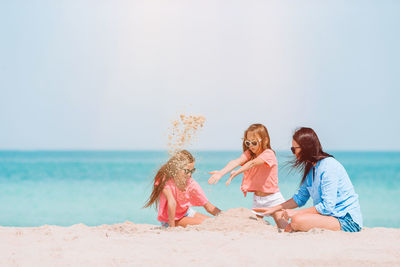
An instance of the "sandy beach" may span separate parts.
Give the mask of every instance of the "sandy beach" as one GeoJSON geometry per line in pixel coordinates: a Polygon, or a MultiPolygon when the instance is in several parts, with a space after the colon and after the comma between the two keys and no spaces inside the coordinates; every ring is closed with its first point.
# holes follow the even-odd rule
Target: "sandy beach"
{"type": "Polygon", "coordinates": [[[366,228],[359,233],[336,232],[314,229],[306,233],[279,233],[276,228],[263,221],[257,219],[248,209],[240,208],[227,211],[217,217],[205,221],[202,225],[180,228],[163,229],[153,225],[136,224],[129,222],[119,224],[90,227],[80,224],[68,227],[50,226],[33,227],[29,228],[5,227],[0,228],[1,247],[0,266],[127,266],[140,265],[147,266],[168,265],[181,266],[189,264],[193,266],[209,265],[214,266],[241,266],[245,265],[270,266],[387,266],[400,265],[400,229],[380,228],[366,228]]]}

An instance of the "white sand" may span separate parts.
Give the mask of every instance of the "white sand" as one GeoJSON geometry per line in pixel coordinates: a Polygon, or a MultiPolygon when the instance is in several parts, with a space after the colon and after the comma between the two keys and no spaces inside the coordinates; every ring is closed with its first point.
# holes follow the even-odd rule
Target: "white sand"
{"type": "Polygon", "coordinates": [[[248,209],[240,208],[230,210],[213,219],[206,220],[202,225],[183,228],[162,229],[153,225],[138,225],[128,222],[121,224],[88,227],[82,224],[69,227],[47,226],[30,228],[0,227],[0,266],[132,266],[136,265],[151,266],[181,266],[185,265],[196,266],[210,265],[215,266],[329,266],[400,266],[400,229],[378,228],[365,229],[359,233],[334,232],[315,229],[305,233],[279,233],[275,227],[257,219],[248,209]]]}

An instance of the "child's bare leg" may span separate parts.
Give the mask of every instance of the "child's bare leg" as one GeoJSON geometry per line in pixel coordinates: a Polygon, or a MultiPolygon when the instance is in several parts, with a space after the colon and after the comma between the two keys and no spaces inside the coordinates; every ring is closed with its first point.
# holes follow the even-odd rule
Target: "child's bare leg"
{"type": "Polygon", "coordinates": [[[283,215],[283,211],[278,211],[274,213],[273,216],[274,219],[276,224],[277,224],[277,227],[281,229],[285,229],[288,224],[288,221],[284,219],[282,215],[283,215]]]}
{"type": "Polygon", "coordinates": [[[206,219],[211,218],[211,217],[198,212],[196,212],[193,218],[200,218],[204,221],[206,219]]]}
{"type": "Polygon", "coordinates": [[[184,217],[181,219],[177,221],[176,220],[176,225],[179,226],[185,227],[188,225],[197,225],[202,223],[205,219],[210,218],[210,217],[197,212],[196,212],[194,216],[195,217],[184,217]]]}

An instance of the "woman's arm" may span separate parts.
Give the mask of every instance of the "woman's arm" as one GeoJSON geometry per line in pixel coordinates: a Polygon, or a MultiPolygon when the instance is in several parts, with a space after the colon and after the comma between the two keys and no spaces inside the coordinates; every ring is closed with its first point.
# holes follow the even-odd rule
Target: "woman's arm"
{"type": "Polygon", "coordinates": [[[292,198],[283,203],[270,208],[260,208],[252,209],[257,212],[262,212],[264,216],[266,216],[271,215],[276,212],[285,209],[293,209],[298,207],[297,203],[292,198]]]}
{"type": "Polygon", "coordinates": [[[227,173],[231,171],[237,167],[243,164],[247,161],[247,159],[243,154],[242,156],[236,159],[229,162],[224,168],[219,171],[213,171],[209,173],[213,175],[209,178],[208,183],[211,184],[215,184],[227,173]]]}
{"type": "Polygon", "coordinates": [[[242,167],[235,171],[232,171],[229,179],[227,180],[226,185],[229,185],[233,178],[242,173],[246,171],[255,166],[260,165],[265,163],[266,162],[262,159],[260,158],[256,158],[254,159],[249,161],[242,166],[242,167]]]}
{"type": "MultiPolygon", "coordinates": [[[[321,201],[315,206],[308,208],[301,209],[297,210],[286,209],[283,214],[284,218],[288,220],[292,217],[296,215],[305,214],[314,214],[331,215],[332,211],[333,211],[336,204],[337,198],[337,193],[338,181],[337,176],[332,170],[327,170],[322,173],[321,184],[321,201]]],[[[297,194],[296,199],[299,204],[304,205],[307,200],[302,199],[297,197],[300,194],[297,194]]]]}
{"type": "Polygon", "coordinates": [[[165,196],[167,200],[168,212],[168,223],[170,227],[175,227],[175,221],[176,205],[176,201],[170,189],[168,188],[164,188],[162,192],[165,196]]]}
{"type": "Polygon", "coordinates": [[[215,216],[219,214],[222,211],[219,209],[209,202],[208,202],[203,206],[207,212],[215,216]]]}

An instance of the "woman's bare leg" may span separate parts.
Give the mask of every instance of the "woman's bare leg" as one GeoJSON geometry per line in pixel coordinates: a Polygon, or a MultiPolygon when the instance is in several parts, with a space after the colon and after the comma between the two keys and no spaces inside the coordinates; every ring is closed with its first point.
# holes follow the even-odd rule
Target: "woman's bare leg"
{"type": "Polygon", "coordinates": [[[180,226],[185,227],[188,225],[197,225],[202,223],[205,219],[209,218],[211,217],[202,214],[198,212],[196,212],[194,216],[195,217],[184,217],[176,222],[176,226],[180,226]]]}
{"type": "Polygon", "coordinates": [[[341,228],[339,221],[335,217],[316,214],[300,214],[292,217],[291,220],[290,227],[295,231],[308,231],[313,228],[319,228],[331,230],[335,231],[339,231],[341,228]]]}

